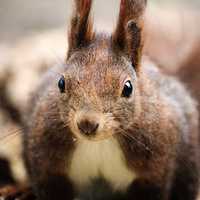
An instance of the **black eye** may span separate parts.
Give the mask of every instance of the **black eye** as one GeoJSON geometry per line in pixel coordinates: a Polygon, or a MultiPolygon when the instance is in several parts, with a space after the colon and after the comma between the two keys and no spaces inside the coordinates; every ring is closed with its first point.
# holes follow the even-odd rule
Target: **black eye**
{"type": "Polygon", "coordinates": [[[131,81],[126,81],[122,92],[122,97],[124,97],[129,98],[131,95],[133,91],[133,87],[131,81]]]}
{"type": "Polygon", "coordinates": [[[59,81],[58,84],[59,89],[61,93],[64,93],[65,91],[65,80],[64,76],[62,76],[59,81]]]}

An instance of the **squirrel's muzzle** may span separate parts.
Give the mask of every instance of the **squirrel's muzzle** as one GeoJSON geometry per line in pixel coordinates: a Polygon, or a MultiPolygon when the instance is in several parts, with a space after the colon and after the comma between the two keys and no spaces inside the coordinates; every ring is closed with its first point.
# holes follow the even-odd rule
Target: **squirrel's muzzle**
{"type": "Polygon", "coordinates": [[[73,122],[70,127],[75,136],[79,139],[82,140],[86,139],[87,140],[97,141],[105,139],[113,135],[113,127],[115,127],[115,122],[114,124],[113,118],[109,113],[109,115],[105,113],[101,113],[101,111],[89,109],[80,109],[80,110],[76,112],[73,118],[73,122]]]}
{"type": "Polygon", "coordinates": [[[82,120],[79,122],[77,122],[77,125],[81,133],[85,135],[86,136],[91,136],[95,135],[99,126],[99,124],[97,122],[85,119],[86,120],[82,120]]]}

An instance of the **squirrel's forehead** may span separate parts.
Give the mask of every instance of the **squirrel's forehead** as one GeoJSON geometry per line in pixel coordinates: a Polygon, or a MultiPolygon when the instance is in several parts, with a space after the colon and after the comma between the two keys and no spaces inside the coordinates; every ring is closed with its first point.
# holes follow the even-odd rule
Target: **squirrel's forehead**
{"type": "Polygon", "coordinates": [[[130,64],[125,57],[121,56],[117,56],[113,54],[111,54],[109,50],[105,48],[103,49],[93,50],[89,49],[88,51],[79,52],[75,53],[72,57],[68,62],[68,69],[70,70],[66,70],[70,73],[70,76],[74,79],[84,83],[85,84],[93,82],[97,85],[108,84],[112,84],[120,82],[125,78],[127,78],[123,76],[131,76],[132,72],[130,64]]]}
{"type": "Polygon", "coordinates": [[[132,76],[132,71],[130,66],[123,63],[124,62],[118,63],[114,62],[111,60],[101,59],[103,60],[99,60],[96,62],[86,62],[78,63],[78,62],[74,64],[69,66],[69,68],[66,72],[67,77],[70,77],[71,82],[77,82],[81,83],[85,85],[92,84],[104,86],[105,85],[111,85],[115,84],[120,85],[124,80],[125,79],[132,76]]]}
{"type": "Polygon", "coordinates": [[[78,68],[83,68],[93,66],[101,66],[101,68],[106,68],[111,67],[117,65],[125,65],[127,64],[126,59],[124,59],[123,55],[120,55],[113,52],[109,46],[105,45],[98,45],[100,46],[91,47],[74,52],[72,56],[70,57],[68,61],[67,61],[69,65],[74,65],[78,68]]]}
{"type": "Polygon", "coordinates": [[[119,70],[113,68],[107,67],[102,67],[101,65],[97,65],[95,66],[85,67],[85,69],[83,69],[79,70],[76,74],[76,79],[77,79],[81,82],[87,83],[90,84],[91,82],[95,84],[95,85],[110,84],[111,84],[119,82],[120,78],[119,70]]]}
{"type": "Polygon", "coordinates": [[[114,75],[112,76],[120,75],[118,74],[122,71],[127,71],[127,74],[130,70],[130,64],[124,59],[114,58],[116,57],[110,56],[102,56],[104,57],[99,56],[90,58],[90,59],[85,56],[76,59],[72,62],[68,64],[69,68],[72,73],[77,73],[81,75],[88,74],[88,73],[94,75],[103,75],[101,76],[109,75],[114,75]]]}

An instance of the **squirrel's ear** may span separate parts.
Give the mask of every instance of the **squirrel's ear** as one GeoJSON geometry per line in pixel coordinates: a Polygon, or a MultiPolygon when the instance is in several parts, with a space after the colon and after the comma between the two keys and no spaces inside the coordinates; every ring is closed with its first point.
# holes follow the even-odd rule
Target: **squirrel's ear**
{"type": "Polygon", "coordinates": [[[142,51],[143,43],[143,34],[144,12],[146,7],[147,1],[148,0],[121,0],[120,10],[119,17],[116,29],[112,36],[113,48],[125,52],[129,57],[136,71],[138,70],[140,63],[142,51]]]}
{"type": "Polygon", "coordinates": [[[86,46],[87,45],[88,45],[93,38],[94,37],[94,33],[92,29],[92,25],[90,16],[90,12],[92,4],[92,0],[74,0],[75,2],[75,8],[71,21],[71,27],[69,33],[69,44],[68,57],[73,50],[86,46]]]}

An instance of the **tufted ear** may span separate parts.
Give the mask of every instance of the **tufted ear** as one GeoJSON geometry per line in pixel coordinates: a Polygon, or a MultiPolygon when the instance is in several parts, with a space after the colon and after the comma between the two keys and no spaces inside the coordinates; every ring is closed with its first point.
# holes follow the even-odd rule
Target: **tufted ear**
{"type": "Polygon", "coordinates": [[[94,37],[94,33],[92,29],[92,25],[90,16],[90,12],[92,4],[92,0],[74,0],[75,2],[75,8],[71,21],[71,27],[69,33],[69,45],[68,58],[73,50],[81,48],[89,44],[90,42],[94,37]]]}
{"type": "Polygon", "coordinates": [[[143,32],[144,14],[147,2],[147,0],[121,0],[120,11],[117,26],[115,31],[113,34],[112,39],[113,47],[118,50],[125,52],[131,60],[132,63],[136,71],[138,71],[140,63],[143,45],[143,32]]]}

